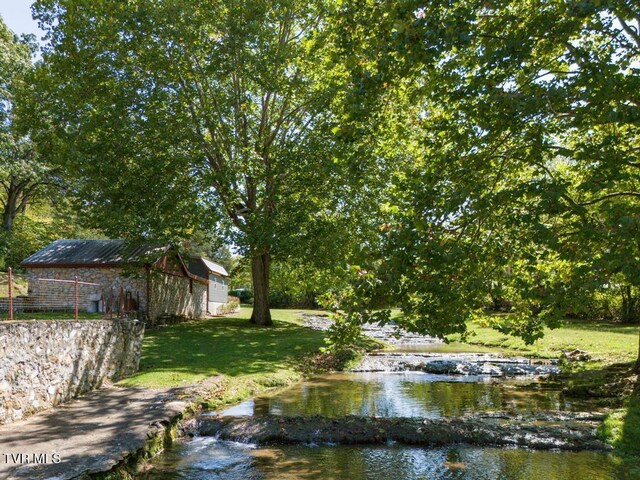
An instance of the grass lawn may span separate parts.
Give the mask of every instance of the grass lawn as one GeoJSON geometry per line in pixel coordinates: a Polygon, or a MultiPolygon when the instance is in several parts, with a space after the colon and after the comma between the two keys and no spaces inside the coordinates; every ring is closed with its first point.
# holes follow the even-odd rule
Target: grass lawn
{"type": "Polygon", "coordinates": [[[270,328],[257,327],[249,323],[251,309],[243,307],[235,316],[209,319],[169,326],[156,330],[148,330],[145,335],[139,373],[120,382],[124,386],[161,387],[178,386],[197,382],[213,375],[222,374],[231,379],[243,378],[268,386],[276,386],[281,383],[285,384],[300,378],[297,368],[301,355],[315,351],[324,344],[324,333],[301,326],[301,321],[298,317],[299,310],[271,310],[275,326],[270,328]]]}
{"type": "MultiPolygon", "coordinates": [[[[638,357],[639,326],[633,326],[600,322],[590,322],[567,319],[559,329],[546,329],[544,337],[531,345],[527,345],[521,340],[501,333],[493,329],[482,327],[476,324],[471,324],[469,328],[471,335],[468,339],[468,343],[507,350],[517,351],[531,356],[547,358],[556,358],[564,351],[579,349],[587,352],[600,364],[624,363],[633,361],[638,357]]],[[[458,340],[459,336],[451,336],[450,340],[454,341],[458,340]]]]}

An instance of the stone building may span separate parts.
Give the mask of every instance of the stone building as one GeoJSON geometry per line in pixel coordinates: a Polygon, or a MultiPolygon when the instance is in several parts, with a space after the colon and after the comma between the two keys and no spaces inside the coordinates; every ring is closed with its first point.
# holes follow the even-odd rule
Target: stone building
{"type": "Polygon", "coordinates": [[[207,278],[209,282],[207,294],[207,312],[214,315],[219,315],[225,311],[228,300],[228,280],[229,274],[223,266],[204,257],[194,257],[190,259],[189,266],[190,271],[196,275],[203,278],[207,278]]]}
{"type": "Polygon", "coordinates": [[[28,295],[24,309],[62,311],[75,309],[75,297],[77,289],[79,310],[87,312],[126,313],[133,311],[153,325],[162,316],[175,316],[199,318],[207,314],[208,279],[197,276],[190,271],[177,250],[169,246],[147,245],[131,246],[122,240],[57,240],[25,259],[20,266],[28,272],[28,295]],[[76,276],[80,284],[76,287],[76,276]]]}

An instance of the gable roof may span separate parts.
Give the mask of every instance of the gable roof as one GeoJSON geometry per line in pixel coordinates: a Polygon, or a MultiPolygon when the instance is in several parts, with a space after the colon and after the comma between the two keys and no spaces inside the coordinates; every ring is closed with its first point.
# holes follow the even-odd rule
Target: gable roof
{"type": "Polygon", "coordinates": [[[209,273],[213,273],[224,277],[228,277],[229,275],[225,268],[221,265],[205,257],[194,257],[193,259],[202,263],[209,272],[209,273]]]}
{"type": "Polygon", "coordinates": [[[57,240],[28,257],[21,263],[22,267],[84,266],[116,266],[126,264],[140,263],[150,258],[156,260],[168,250],[169,246],[147,244],[131,246],[123,240],[57,240]]]}

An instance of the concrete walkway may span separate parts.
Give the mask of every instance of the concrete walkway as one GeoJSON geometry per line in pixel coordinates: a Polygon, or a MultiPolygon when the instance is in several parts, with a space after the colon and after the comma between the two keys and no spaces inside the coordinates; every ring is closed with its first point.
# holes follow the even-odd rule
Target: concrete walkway
{"type": "Polygon", "coordinates": [[[187,388],[161,389],[126,388],[108,387],[92,392],[81,398],[18,422],[0,426],[0,479],[60,480],[74,478],[83,474],[107,471],[117,464],[129,454],[144,446],[147,438],[164,427],[161,422],[167,422],[185,410],[188,405],[187,388]]]}

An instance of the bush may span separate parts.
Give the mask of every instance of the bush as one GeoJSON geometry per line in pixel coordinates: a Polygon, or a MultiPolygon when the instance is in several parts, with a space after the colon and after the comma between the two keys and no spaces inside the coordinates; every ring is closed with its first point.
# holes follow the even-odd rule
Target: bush
{"type": "Polygon", "coordinates": [[[226,315],[238,311],[240,304],[240,298],[233,296],[228,296],[228,302],[223,306],[218,308],[216,313],[219,315],[226,315]]]}
{"type": "Polygon", "coordinates": [[[240,303],[247,304],[253,304],[253,291],[246,289],[237,289],[229,291],[229,295],[238,298],[240,303]]]}

